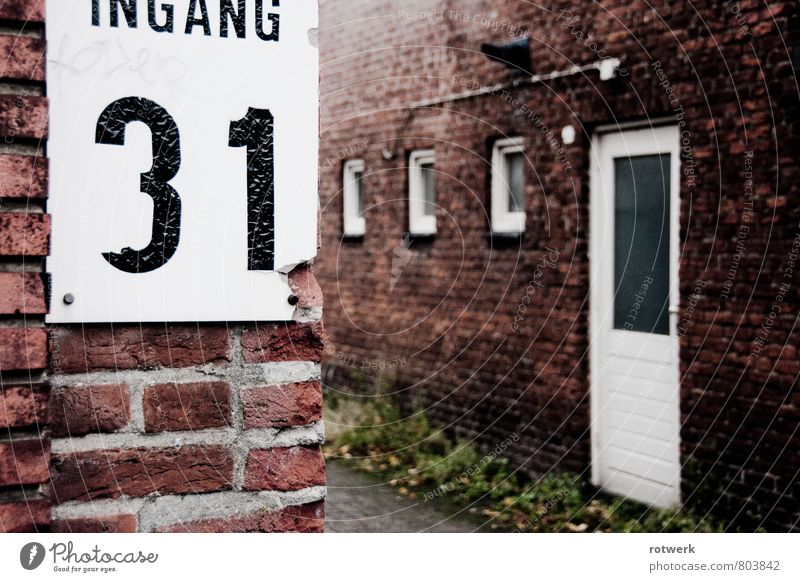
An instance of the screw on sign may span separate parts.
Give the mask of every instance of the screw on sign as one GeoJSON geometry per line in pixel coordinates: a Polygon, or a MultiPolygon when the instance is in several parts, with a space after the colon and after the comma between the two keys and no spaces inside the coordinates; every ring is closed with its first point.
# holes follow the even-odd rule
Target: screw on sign
{"type": "Polygon", "coordinates": [[[48,148],[54,180],[49,183],[53,222],[52,249],[47,265],[55,297],[63,297],[47,316],[50,323],[270,320],[290,320],[295,312],[287,276],[293,267],[315,258],[317,234],[318,50],[310,41],[317,26],[317,2],[302,0],[282,5],[276,0],[125,2],[98,0],[70,3],[48,0],[48,43],[55,47],[69,46],[72,54],[96,54],[101,46],[119,46],[133,61],[174,63],[182,72],[180,79],[120,72],[102,66],[80,67],[49,60],[51,104],[48,148]]]}

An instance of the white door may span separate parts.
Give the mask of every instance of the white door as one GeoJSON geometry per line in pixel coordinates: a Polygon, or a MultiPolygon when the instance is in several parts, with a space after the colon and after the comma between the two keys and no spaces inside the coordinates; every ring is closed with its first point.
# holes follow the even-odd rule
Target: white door
{"type": "Polygon", "coordinates": [[[592,479],[604,489],[660,508],[680,503],[678,323],[679,153],[679,133],[675,126],[597,133],[593,141],[591,196],[591,320],[592,479]]]}

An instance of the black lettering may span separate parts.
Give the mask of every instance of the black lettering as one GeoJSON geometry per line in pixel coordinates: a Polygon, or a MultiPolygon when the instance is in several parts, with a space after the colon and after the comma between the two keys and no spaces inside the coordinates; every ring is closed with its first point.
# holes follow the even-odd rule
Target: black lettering
{"type": "MultiPolygon", "coordinates": [[[[119,28],[123,17],[128,28],[135,30],[138,26],[138,8],[145,1],[129,0],[108,0],[108,5],[102,0],[91,0],[91,25],[99,28],[103,23],[103,6],[109,6],[109,25],[114,28],[119,28]]],[[[219,38],[235,37],[242,39],[246,38],[248,26],[247,16],[248,10],[248,0],[219,0],[219,38]]],[[[151,30],[158,33],[173,33],[180,29],[180,24],[176,22],[176,10],[182,11],[183,7],[170,0],[147,0],[147,21],[151,30]]],[[[265,1],[270,1],[272,9],[280,9],[280,0],[253,0],[255,4],[255,31],[260,40],[279,42],[281,18],[277,12],[268,12],[269,8],[264,7],[265,1]]],[[[187,35],[193,34],[195,27],[202,27],[204,36],[212,36],[211,18],[208,8],[208,0],[189,0],[186,12],[184,31],[187,35]]]]}
{"type": "Polygon", "coordinates": [[[110,23],[111,27],[119,27],[119,8],[121,7],[127,24],[129,28],[137,28],[137,23],[136,0],[110,0],[110,23]]]}
{"type": "Polygon", "coordinates": [[[196,26],[202,26],[204,31],[204,36],[211,36],[211,32],[210,21],[207,7],[206,0],[191,0],[189,7],[186,21],[185,34],[192,34],[192,29],[196,26]],[[201,10],[201,17],[197,19],[195,15],[197,8],[198,2],[201,10]]]}
{"type": "MultiPolygon", "coordinates": [[[[271,13],[266,16],[271,23],[271,29],[268,35],[264,30],[263,0],[256,0],[256,34],[264,41],[279,41],[279,35],[280,15],[271,13]]],[[[273,0],[273,6],[278,6],[279,4],[278,0],[273,0]]]]}
{"type": "Polygon", "coordinates": [[[151,29],[157,32],[163,32],[172,33],[174,30],[174,6],[170,4],[160,6],[162,12],[166,14],[166,22],[162,25],[158,24],[156,17],[156,0],[149,0],[148,5],[148,21],[151,29]]]}
{"type": "Polygon", "coordinates": [[[249,108],[247,114],[243,119],[231,122],[230,126],[229,147],[247,147],[248,253],[248,271],[272,271],[274,267],[275,233],[274,222],[274,168],[273,145],[274,121],[270,110],[249,108]]]}
{"type": "Polygon", "coordinates": [[[96,27],[100,27],[100,0],[92,0],[92,25],[96,27]]]}
{"type": "Polygon", "coordinates": [[[181,218],[181,200],[179,194],[167,183],[178,174],[181,165],[180,134],[174,120],[164,108],[151,100],[135,97],[126,97],[113,102],[100,115],[96,128],[96,144],[124,145],[127,125],[133,122],[142,122],[151,129],[153,164],[148,172],[141,174],[140,191],[153,199],[153,219],[151,240],[143,250],[137,250],[127,247],[120,252],[102,253],[103,258],[117,269],[127,273],[144,273],[153,271],[165,265],[176,252],[180,240],[181,218]]]}
{"type": "Polygon", "coordinates": [[[238,11],[235,11],[232,4],[232,0],[221,0],[220,7],[220,37],[228,38],[228,19],[232,22],[237,38],[246,38],[246,9],[245,0],[238,0],[238,11]]]}

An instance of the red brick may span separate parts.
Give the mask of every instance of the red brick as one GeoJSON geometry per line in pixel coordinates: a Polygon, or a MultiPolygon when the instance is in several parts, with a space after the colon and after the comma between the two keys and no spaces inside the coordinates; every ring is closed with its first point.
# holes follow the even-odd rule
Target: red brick
{"type": "Polygon", "coordinates": [[[292,291],[299,299],[298,307],[323,307],[323,296],[322,291],[314,275],[310,265],[295,268],[289,275],[289,284],[292,291]]]}
{"type": "Polygon", "coordinates": [[[260,512],[242,516],[235,516],[224,518],[211,518],[159,528],[157,532],[180,533],[322,533],[324,529],[324,505],[322,501],[309,504],[288,507],[272,512],[260,512]]]}
{"type": "Polygon", "coordinates": [[[11,386],[0,391],[0,428],[15,428],[42,425],[47,422],[47,414],[48,397],[47,390],[40,385],[32,386],[11,386]]]}
{"type": "Polygon", "coordinates": [[[48,119],[47,99],[44,97],[34,96],[0,95],[0,135],[12,143],[16,139],[42,139],[47,137],[48,119]]]}
{"type": "Polygon", "coordinates": [[[321,419],[322,403],[322,392],[320,382],[303,382],[289,385],[243,389],[240,394],[243,410],[244,418],[243,422],[246,429],[256,428],[283,427],[305,425],[321,419]]]}
{"type": "Polygon", "coordinates": [[[224,382],[203,382],[187,384],[167,384],[150,386],[145,390],[143,406],[146,432],[195,430],[229,426],[231,422],[231,392],[230,385],[224,382]]]}
{"type": "Polygon", "coordinates": [[[13,199],[26,198],[32,198],[41,199],[47,196],[48,163],[46,158],[34,156],[14,155],[0,155],[0,175],[4,176],[0,187],[0,197],[13,199]]]}
{"type": "Polygon", "coordinates": [[[2,213],[0,217],[0,256],[12,256],[43,257],[48,255],[50,227],[50,215],[39,213],[2,213]]]}
{"type": "Polygon", "coordinates": [[[52,523],[50,530],[51,533],[136,533],[138,530],[138,521],[136,516],[131,514],[119,514],[96,517],[88,517],[57,520],[52,523]]]}
{"type": "Polygon", "coordinates": [[[250,363],[298,361],[321,361],[324,344],[322,323],[301,324],[292,322],[284,324],[258,326],[254,329],[249,329],[244,332],[242,338],[243,353],[245,361],[250,363]]]}
{"type": "Polygon", "coordinates": [[[0,78],[33,81],[43,81],[45,60],[44,43],[42,39],[34,37],[4,35],[0,35],[0,74],[0,78]]]}
{"type": "Polygon", "coordinates": [[[167,494],[179,494],[202,493],[230,489],[233,476],[233,459],[229,450],[221,446],[188,446],[179,448],[157,449],[103,450],[54,455],[51,471],[51,483],[53,498],[59,503],[71,500],[89,500],[119,497],[123,495],[138,497],[154,493],[167,494]]]}
{"type": "Polygon", "coordinates": [[[279,448],[250,451],[245,470],[245,480],[244,487],[248,490],[270,490],[287,491],[298,490],[314,486],[325,485],[325,469],[324,460],[319,447],[303,447],[279,448]]]}
{"type": "MultiPolygon", "coordinates": [[[[797,345],[799,268],[785,274],[800,219],[800,175],[794,154],[800,147],[796,73],[782,47],[781,34],[799,32],[795,1],[773,3],[783,13],[776,19],[761,2],[694,3],[698,16],[725,32],[696,33],[682,6],[661,2],[655,10],[671,22],[668,28],[650,21],[651,7],[642,2],[560,2],[549,15],[527,2],[500,0],[491,3],[492,20],[530,31],[534,73],[548,73],[597,60],[596,48],[621,57],[626,70],[612,83],[596,83],[597,77],[567,76],[547,84],[516,83],[505,92],[451,101],[426,110],[410,104],[465,91],[464,81],[490,86],[512,80],[506,68],[466,49],[454,61],[450,51],[510,40],[510,30],[491,30],[477,19],[448,17],[448,2],[431,0],[424,6],[445,16],[413,24],[402,18],[380,29],[359,18],[364,1],[320,2],[321,95],[320,181],[322,246],[313,268],[326,296],[325,324],[338,354],[324,363],[326,384],[336,389],[391,390],[410,408],[418,403],[438,425],[457,425],[459,434],[489,450],[514,432],[521,438],[505,452],[513,465],[536,476],[564,470],[585,475],[591,462],[590,435],[589,297],[592,285],[589,252],[591,189],[591,128],[621,119],[646,120],[665,115],[682,129],[680,231],[680,320],[686,315],[697,280],[705,282],[694,317],[681,341],[681,385],[707,394],[695,403],[683,401],[684,420],[679,440],[695,458],[684,459],[683,497],[718,515],[726,500],[702,501],[716,490],[737,498],[726,517],[769,527],[782,520],[784,531],[800,524],[800,488],[794,487],[798,463],[768,463],[760,470],[775,501],[763,502],[725,486],[726,473],[738,476],[760,436],[789,438],[800,423],[798,407],[777,408],[797,392],[798,358],[764,354],[749,364],[752,343],[763,330],[774,348],[797,345]],[[526,199],[527,230],[518,244],[499,248],[488,241],[491,168],[487,160],[493,139],[516,135],[524,137],[530,161],[526,199]],[[436,148],[438,234],[433,241],[402,243],[408,224],[408,151],[436,148]],[[342,241],[342,162],[347,159],[363,158],[366,234],[360,241],[342,241]],[[558,269],[545,269],[541,289],[527,290],[546,245],[561,252],[558,269]],[[562,148],[575,171],[568,177],[558,158],[560,129],[568,124],[580,130],[576,143],[562,148]],[[692,63],[692,75],[665,35],[673,31],[692,63]],[[517,334],[510,328],[523,301],[528,304],[517,334]],[[782,313],[761,327],[779,295],[782,313]],[[693,480],[688,474],[698,459],[708,468],[693,480]],[[383,147],[386,135],[401,135],[403,141],[383,147]],[[719,458],[722,450],[741,455],[728,463],[719,458]],[[542,116],[532,120],[514,99],[542,116]],[[730,69],[720,67],[714,51],[724,54],[730,69]],[[709,490],[693,495],[693,481],[709,490]],[[754,33],[751,44],[741,22],[754,33]],[[745,150],[754,150],[751,169],[745,150]],[[578,41],[592,35],[597,44],[578,41]]],[[[388,14],[390,2],[379,0],[369,5],[388,14]]]]}
{"type": "Polygon", "coordinates": [[[24,22],[43,22],[45,14],[45,0],[3,0],[0,4],[0,19],[24,22]]]}
{"type": "Polygon", "coordinates": [[[39,499],[9,503],[0,503],[0,533],[35,533],[47,528],[50,523],[50,504],[48,500],[39,499]]]}
{"type": "Polygon", "coordinates": [[[39,315],[47,313],[44,285],[40,275],[36,273],[11,273],[0,273],[0,315],[39,315]]]}
{"type": "Polygon", "coordinates": [[[34,369],[44,369],[47,365],[47,332],[42,328],[0,328],[0,371],[4,372],[34,369]]]}
{"type": "Polygon", "coordinates": [[[227,361],[229,357],[229,333],[225,326],[210,326],[206,327],[171,325],[146,325],[142,326],[106,326],[58,327],[51,332],[52,367],[63,373],[80,373],[90,371],[166,367],[178,368],[227,361]]]}
{"type": "Polygon", "coordinates": [[[52,435],[56,437],[78,436],[93,433],[106,433],[118,431],[126,427],[130,420],[130,406],[128,386],[124,384],[80,386],[54,389],[51,394],[50,407],[50,426],[52,435]]]}
{"type": "Polygon", "coordinates": [[[49,441],[42,441],[34,439],[22,440],[0,442],[0,486],[19,485],[34,485],[47,481],[49,474],[50,446],[49,441]]]}

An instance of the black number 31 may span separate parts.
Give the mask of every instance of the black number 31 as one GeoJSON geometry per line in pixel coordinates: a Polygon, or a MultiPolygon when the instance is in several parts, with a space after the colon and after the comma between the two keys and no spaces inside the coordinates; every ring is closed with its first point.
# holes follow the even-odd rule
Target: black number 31
{"type": "MultiPolygon", "coordinates": [[[[142,122],[150,129],[152,140],[152,166],[148,172],[141,174],[140,191],[153,199],[153,208],[151,240],[143,249],[137,250],[127,247],[119,252],[102,253],[103,258],[115,268],[127,273],[145,273],[154,271],[165,265],[176,253],[180,241],[181,227],[181,200],[179,194],[169,183],[178,173],[181,163],[180,133],[174,119],[163,107],[148,99],[136,97],[127,97],[112,102],[101,114],[96,125],[96,144],[124,145],[127,125],[133,122],[142,122]]],[[[273,146],[274,125],[271,111],[251,108],[243,119],[231,123],[229,147],[247,147],[248,251],[248,271],[274,270],[274,169],[273,146]]]]}

